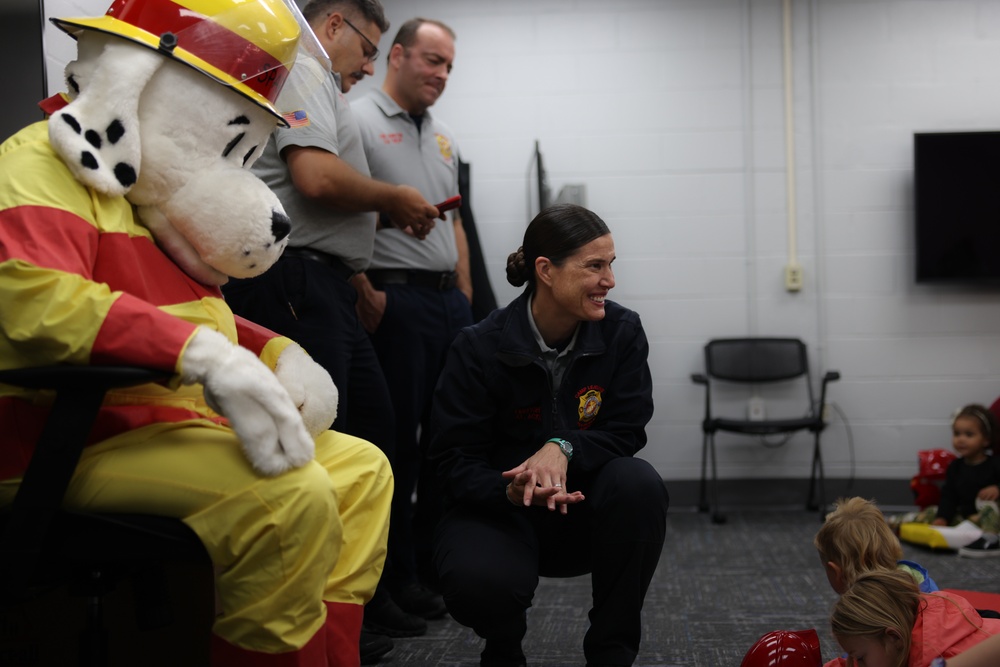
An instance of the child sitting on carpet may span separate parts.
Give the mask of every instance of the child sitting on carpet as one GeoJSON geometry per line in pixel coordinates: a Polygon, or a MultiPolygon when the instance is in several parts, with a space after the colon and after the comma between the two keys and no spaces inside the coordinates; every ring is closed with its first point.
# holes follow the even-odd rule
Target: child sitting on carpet
{"type": "Polygon", "coordinates": [[[860,574],[841,596],[835,605],[831,618],[831,629],[836,640],[847,653],[847,657],[840,657],[826,663],[825,667],[924,667],[937,658],[950,658],[1000,632],[1000,619],[983,619],[964,598],[941,592],[922,594],[910,573],[893,570],[879,570],[860,574]]]}
{"type": "Polygon", "coordinates": [[[893,517],[892,522],[898,524],[909,522],[924,523],[939,526],[956,526],[966,519],[983,529],[983,535],[974,542],[959,549],[959,556],[977,558],[1000,557],[1000,514],[997,503],[1000,493],[1000,458],[991,455],[992,448],[997,444],[1000,427],[994,414],[982,405],[970,404],[960,409],[955,415],[952,425],[952,446],[958,456],[948,467],[939,505],[925,508],[919,512],[893,517]]]}
{"type": "Polygon", "coordinates": [[[886,571],[899,569],[910,573],[922,592],[928,593],[939,590],[937,585],[922,566],[911,561],[902,560],[903,554],[899,541],[886,522],[884,516],[874,502],[858,497],[838,500],[814,539],[814,545],[818,551],[830,585],[838,594],[842,594],[862,573],[879,570],[886,571]]]}

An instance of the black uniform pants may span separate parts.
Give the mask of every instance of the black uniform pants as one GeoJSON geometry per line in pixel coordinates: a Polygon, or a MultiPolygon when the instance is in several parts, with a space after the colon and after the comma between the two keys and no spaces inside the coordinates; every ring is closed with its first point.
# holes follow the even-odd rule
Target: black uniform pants
{"type": "Polygon", "coordinates": [[[587,500],[569,507],[567,516],[538,507],[522,508],[511,505],[509,511],[497,512],[478,511],[473,507],[455,507],[443,518],[437,533],[435,559],[444,598],[452,617],[488,640],[520,641],[526,631],[526,611],[531,605],[539,576],[560,577],[591,573],[592,591],[591,626],[584,639],[584,654],[589,664],[631,665],[637,655],[641,637],[641,607],[664,544],[669,497],[659,474],[644,460],[626,457],[612,460],[593,475],[569,474],[568,491],[582,490],[587,500]]]}
{"type": "MultiPolygon", "coordinates": [[[[472,324],[471,308],[464,294],[455,288],[440,291],[417,286],[389,284],[375,286],[385,291],[387,301],[384,316],[372,338],[386,381],[395,416],[395,435],[396,449],[392,464],[395,483],[388,551],[390,563],[383,578],[391,590],[425,579],[430,565],[431,535],[441,515],[440,503],[442,494],[418,444],[418,432],[424,442],[429,436],[427,429],[434,389],[450,345],[461,329],[472,324]],[[411,501],[415,489],[417,493],[416,505],[411,501]]],[[[432,578],[425,583],[435,584],[432,578]]]]}

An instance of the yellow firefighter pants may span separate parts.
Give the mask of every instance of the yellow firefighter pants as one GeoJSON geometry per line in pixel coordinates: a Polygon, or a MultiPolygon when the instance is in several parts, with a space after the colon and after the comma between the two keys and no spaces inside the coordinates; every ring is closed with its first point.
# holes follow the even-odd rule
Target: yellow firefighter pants
{"type": "MultiPolygon", "coordinates": [[[[174,424],[158,424],[128,432],[86,449],[66,495],[65,506],[104,512],[148,513],[182,518],[202,540],[216,568],[216,591],[221,607],[212,631],[234,645],[270,654],[299,649],[322,627],[327,612],[323,600],[362,605],[369,600],[380,577],[384,561],[393,483],[388,460],[372,443],[329,430],[317,438],[315,461],[275,477],[262,477],[253,470],[243,455],[233,430],[204,420],[174,424]]],[[[19,479],[0,483],[0,505],[11,499],[19,479]]]]}

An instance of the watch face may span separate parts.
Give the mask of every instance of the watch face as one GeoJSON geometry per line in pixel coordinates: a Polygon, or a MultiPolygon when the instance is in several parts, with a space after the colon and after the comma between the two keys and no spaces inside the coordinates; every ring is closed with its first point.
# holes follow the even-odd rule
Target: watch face
{"type": "Polygon", "coordinates": [[[556,443],[562,453],[566,456],[568,460],[572,458],[573,452],[573,447],[572,443],[560,438],[552,438],[546,442],[556,443]]]}

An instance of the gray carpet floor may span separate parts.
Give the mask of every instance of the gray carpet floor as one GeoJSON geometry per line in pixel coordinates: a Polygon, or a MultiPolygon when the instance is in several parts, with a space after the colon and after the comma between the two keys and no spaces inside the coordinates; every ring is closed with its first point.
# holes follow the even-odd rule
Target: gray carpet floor
{"type": "MultiPolygon", "coordinates": [[[[838,655],[829,631],[828,615],[836,596],[829,585],[811,541],[820,524],[817,513],[798,510],[769,509],[743,512],[729,511],[727,524],[713,525],[707,514],[679,510],[669,514],[666,544],[643,610],[643,640],[636,666],[645,667],[738,667],[746,651],[763,633],[779,629],[816,629],[821,639],[825,661],[838,655]]],[[[587,613],[591,601],[589,576],[566,579],[542,579],[528,616],[529,629],[523,646],[531,667],[566,667],[583,665],[582,639],[588,626],[587,613]]],[[[477,667],[483,643],[473,632],[447,618],[429,622],[429,632],[424,637],[395,640],[395,648],[379,663],[387,667],[477,667]]],[[[923,564],[941,587],[1000,593],[1000,559],[964,559],[951,552],[937,552],[904,544],[905,557],[923,564]]]]}

